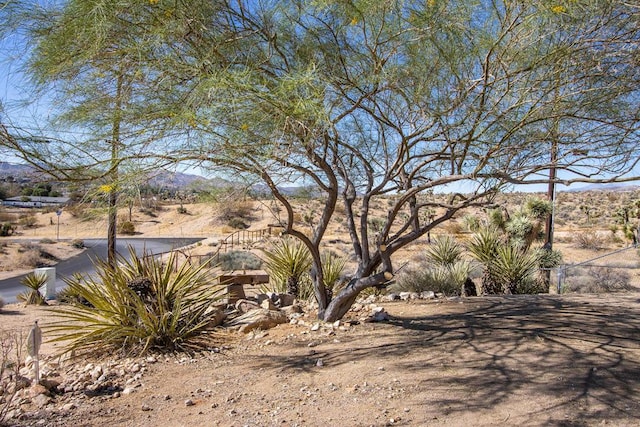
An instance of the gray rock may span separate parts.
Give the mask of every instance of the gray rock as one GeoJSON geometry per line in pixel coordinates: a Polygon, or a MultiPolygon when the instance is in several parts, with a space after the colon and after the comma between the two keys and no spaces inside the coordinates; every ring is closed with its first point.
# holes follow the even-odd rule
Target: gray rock
{"type": "Polygon", "coordinates": [[[387,295],[386,295],[385,299],[389,301],[393,301],[400,300],[400,295],[399,295],[395,293],[391,293],[387,295]]]}
{"type": "Polygon", "coordinates": [[[411,299],[412,292],[400,292],[399,296],[401,300],[405,300],[404,301],[411,299]]]}
{"type": "Polygon", "coordinates": [[[424,291],[420,293],[420,298],[425,299],[435,299],[435,293],[432,291],[424,291]]]}

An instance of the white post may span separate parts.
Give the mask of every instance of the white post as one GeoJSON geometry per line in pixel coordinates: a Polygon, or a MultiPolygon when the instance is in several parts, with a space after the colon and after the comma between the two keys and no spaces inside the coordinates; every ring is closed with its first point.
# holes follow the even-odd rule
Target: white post
{"type": "Polygon", "coordinates": [[[43,268],[38,268],[34,270],[34,275],[42,275],[46,276],[45,289],[45,300],[52,300],[56,298],[56,271],[55,267],[45,267],[43,268]]]}
{"type": "Polygon", "coordinates": [[[34,358],[34,376],[36,384],[40,383],[39,360],[39,352],[41,344],[42,338],[41,330],[38,325],[38,321],[36,320],[29,334],[28,339],[27,347],[29,355],[34,358]]]}

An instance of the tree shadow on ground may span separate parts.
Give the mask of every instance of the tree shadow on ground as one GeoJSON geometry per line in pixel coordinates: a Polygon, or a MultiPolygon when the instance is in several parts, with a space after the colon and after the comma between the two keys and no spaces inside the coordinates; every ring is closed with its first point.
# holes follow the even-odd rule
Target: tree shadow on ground
{"type": "Polygon", "coordinates": [[[413,397],[425,399],[417,404],[427,405],[444,414],[491,410],[510,405],[526,404],[532,417],[547,419],[545,425],[592,425],[596,419],[640,425],[640,307],[634,305],[637,301],[627,298],[625,304],[604,304],[588,297],[574,298],[548,296],[513,296],[465,299],[453,313],[409,317],[395,316],[385,325],[375,325],[375,340],[357,337],[339,347],[332,346],[331,351],[322,351],[321,345],[315,354],[288,354],[259,361],[264,365],[297,372],[314,370],[316,358],[321,358],[328,368],[356,361],[391,365],[417,387],[413,397]]]}

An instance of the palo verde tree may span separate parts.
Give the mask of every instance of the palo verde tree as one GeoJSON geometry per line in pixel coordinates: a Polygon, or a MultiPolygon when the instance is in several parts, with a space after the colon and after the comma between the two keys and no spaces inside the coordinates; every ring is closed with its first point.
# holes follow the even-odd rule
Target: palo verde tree
{"type": "Polygon", "coordinates": [[[385,286],[394,276],[393,255],[466,207],[483,204],[506,185],[549,182],[547,170],[555,169],[554,182],[604,182],[636,178],[628,174],[638,160],[634,154],[638,141],[638,12],[617,1],[563,2],[551,6],[547,1],[379,1],[252,1],[210,3],[204,8],[188,2],[153,2],[155,16],[168,16],[164,42],[176,51],[161,65],[186,71],[175,84],[182,99],[173,109],[188,118],[189,132],[171,148],[170,158],[197,161],[263,180],[286,212],[285,231],[308,246],[313,260],[311,271],[320,317],[329,322],[341,318],[364,288],[385,286]],[[342,204],[357,266],[347,286],[332,297],[324,286],[320,257],[324,235],[338,204],[342,204]],[[311,181],[323,195],[324,203],[310,236],[294,219],[294,208],[281,185],[311,181]],[[374,232],[369,222],[372,206],[380,199],[389,204],[385,219],[374,232]],[[446,189],[451,197],[439,203],[425,195],[435,189],[446,189]],[[553,141],[555,155],[550,156],[549,131],[554,128],[553,141]]]}
{"type": "MultiPolygon", "coordinates": [[[[136,2],[118,1],[114,22],[126,29],[127,41],[144,53],[144,74],[153,78],[152,90],[130,99],[122,114],[133,108],[162,111],[164,131],[179,135],[158,155],[166,160],[193,161],[265,183],[286,214],[285,231],[307,245],[313,259],[311,273],[320,317],[328,322],[341,318],[364,288],[385,286],[394,276],[393,255],[467,207],[483,204],[508,184],[548,183],[550,170],[554,170],[553,182],[602,182],[636,178],[628,174],[638,161],[635,151],[638,141],[638,72],[639,11],[618,0],[566,1],[433,1],[287,0],[194,2],[189,0],[136,2]],[[322,266],[323,238],[339,203],[343,207],[356,265],[348,284],[333,296],[326,290],[322,266]],[[295,224],[294,206],[281,186],[313,183],[325,200],[309,235],[306,224],[295,224]],[[371,209],[382,200],[389,208],[383,221],[370,221],[371,209]],[[435,189],[449,192],[448,201],[437,201],[428,194],[435,189]]],[[[151,129],[162,115],[139,116],[151,129]]],[[[96,6],[108,2],[77,2],[96,6]]]]}
{"type": "Polygon", "coordinates": [[[165,112],[136,101],[153,90],[155,76],[149,73],[146,65],[154,61],[152,27],[135,25],[145,13],[146,4],[120,4],[104,1],[77,1],[55,2],[36,5],[15,0],[7,12],[9,20],[29,47],[19,65],[32,81],[36,99],[45,97],[52,120],[41,118],[38,123],[40,130],[25,130],[17,125],[4,126],[0,144],[28,163],[60,180],[80,182],[87,181],[93,182],[98,192],[106,195],[108,202],[108,261],[114,265],[116,258],[116,229],[118,197],[120,189],[133,177],[121,171],[122,165],[135,159],[148,158],[145,153],[157,137],[152,124],[159,116],[166,117],[165,112]],[[140,117],[144,117],[144,127],[140,125],[140,117]]]}

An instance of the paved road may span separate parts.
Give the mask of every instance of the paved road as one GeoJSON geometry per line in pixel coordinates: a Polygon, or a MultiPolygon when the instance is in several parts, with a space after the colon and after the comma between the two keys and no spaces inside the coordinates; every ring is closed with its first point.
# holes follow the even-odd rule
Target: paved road
{"type": "MultiPolygon", "coordinates": [[[[65,286],[63,278],[71,275],[75,273],[90,273],[94,271],[93,264],[93,260],[98,259],[106,259],[107,253],[107,243],[106,239],[85,239],[84,243],[87,249],[80,254],[67,260],[59,262],[56,266],[56,289],[61,289],[65,286]]],[[[195,243],[203,238],[129,238],[131,239],[118,238],[116,241],[116,248],[118,253],[127,257],[129,253],[128,246],[134,247],[138,255],[144,252],[157,254],[195,243]]],[[[0,294],[6,303],[15,302],[17,295],[25,290],[24,286],[20,285],[20,281],[25,275],[4,280],[0,280],[0,294]]]]}

